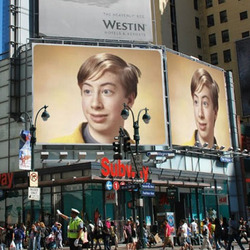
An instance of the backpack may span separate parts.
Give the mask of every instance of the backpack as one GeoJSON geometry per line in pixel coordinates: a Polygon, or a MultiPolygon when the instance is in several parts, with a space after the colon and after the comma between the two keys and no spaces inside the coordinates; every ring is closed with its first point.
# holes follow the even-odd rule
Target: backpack
{"type": "Polygon", "coordinates": [[[15,240],[20,241],[18,240],[22,240],[23,236],[23,235],[20,229],[16,229],[18,230],[15,230],[15,240]]]}

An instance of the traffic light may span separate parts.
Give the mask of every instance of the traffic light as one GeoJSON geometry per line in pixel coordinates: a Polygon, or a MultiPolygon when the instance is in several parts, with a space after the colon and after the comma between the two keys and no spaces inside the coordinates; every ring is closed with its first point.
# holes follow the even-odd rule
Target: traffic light
{"type": "Polygon", "coordinates": [[[113,142],[113,151],[115,152],[113,157],[114,159],[115,160],[122,159],[122,155],[121,148],[122,144],[121,146],[121,138],[120,136],[117,136],[113,138],[117,141],[113,142]]]}
{"type": "Polygon", "coordinates": [[[123,141],[123,151],[126,152],[130,151],[130,137],[128,136],[124,136],[123,141]]]}

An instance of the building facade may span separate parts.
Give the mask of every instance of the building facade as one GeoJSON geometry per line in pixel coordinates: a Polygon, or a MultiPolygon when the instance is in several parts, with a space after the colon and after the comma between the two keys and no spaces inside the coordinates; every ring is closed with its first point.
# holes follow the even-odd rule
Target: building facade
{"type": "MultiPolygon", "coordinates": [[[[0,97],[0,155],[1,175],[0,224],[25,222],[28,226],[35,220],[43,220],[48,225],[52,225],[54,221],[59,219],[56,213],[57,208],[69,215],[71,207],[75,207],[81,211],[81,215],[85,221],[94,220],[97,213],[101,215],[103,219],[110,217],[116,221],[121,231],[124,220],[131,216],[135,218],[140,215],[149,225],[162,220],[167,213],[173,213],[177,225],[180,219],[186,219],[190,221],[193,217],[200,221],[206,217],[229,217],[231,213],[246,217],[240,163],[240,159],[243,155],[236,151],[239,146],[238,131],[233,81],[231,72],[222,71],[225,76],[225,87],[230,128],[229,140],[233,148],[232,153],[229,149],[207,148],[195,145],[187,146],[174,145],[171,131],[176,124],[171,123],[171,117],[169,90],[169,77],[166,70],[167,66],[167,60],[166,51],[195,62],[200,63],[197,59],[175,52],[157,44],[122,41],[87,39],[81,38],[35,37],[36,31],[34,23],[20,25],[21,29],[11,29],[10,46],[10,57],[0,61],[1,86],[0,97]],[[38,172],[38,186],[40,191],[39,200],[30,199],[28,191],[29,183],[29,171],[19,169],[19,153],[20,131],[24,129],[31,130],[32,120],[27,120],[23,127],[17,122],[20,115],[24,113],[28,114],[28,118],[35,116],[37,110],[33,110],[33,53],[32,44],[69,44],[73,46],[142,48],[162,50],[163,56],[164,102],[166,113],[166,129],[168,136],[166,145],[139,145],[139,151],[142,158],[133,165],[130,158],[121,160],[116,166],[128,165],[135,169],[137,163],[147,167],[147,182],[151,185],[150,193],[142,194],[143,186],[137,185],[141,178],[134,180],[130,175],[120,176],[104,176],[102,171],[103,167],[103,158],[112,163],[114,153],[112,145],[88,144],[76,145],[50,144],[34,145],[34,170],[38,172]],[[113,186],[111,191],[107,186],[109,182],[121,185],[119,189],[113,186]],[[17,35],[22,35],[21,41],[17,35]],[[150,157],[156,153],[156,158],[150,157]],[[30,28],[29,32],[25,29],[30,28]]],[[[37,6],[33,3],[24,6],[14,1],[10,6],[10,17],[10,21],[22,17],[24,21],[27,13],[32,13],[33,18],[36,14],[37,6]]],[[[158,10],[163,11],[162,6],[154,2],[154,7],[159,7],[154,13],[156,23],[158,10]]],[[[177,47],[183,47],[177,43],[183,38],[178,34],[178,40],[173,41],[177,47]]],[[[138,148],[132,144],[132,149],[134,153],[138,148]]],[[[171,14],[175,12],[171,1],[171,14]]],[[[162,41],[166,35],[162,30],[162,41]]],[[[213,68],[210,64],[202,63],[206,66],[213,68]]],[[[160,28],[156,24],[155,31],[160,28]]],[[[154,39],[160,39],[158,34],[154,39]]]]}

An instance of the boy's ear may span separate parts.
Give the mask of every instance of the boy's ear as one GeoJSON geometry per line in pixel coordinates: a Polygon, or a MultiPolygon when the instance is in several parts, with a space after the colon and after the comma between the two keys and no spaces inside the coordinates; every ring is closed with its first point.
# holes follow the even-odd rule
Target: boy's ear
{"type": "Polygon", "coordinates": [[[127,98],[127,103],[126,104],[130,107],[132,107],[134,103],[135,99],[135,94],[130,94],[127,98]]]}

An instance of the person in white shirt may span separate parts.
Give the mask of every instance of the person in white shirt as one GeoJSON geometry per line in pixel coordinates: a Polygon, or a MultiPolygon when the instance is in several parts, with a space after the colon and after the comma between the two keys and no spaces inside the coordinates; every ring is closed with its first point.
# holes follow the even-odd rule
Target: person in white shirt
{"type": "Polygon", "coordinates": [[[192,221],[190,225],[191,227],[191,231],[193,236],[196,237],[197,232],[198,230],[197,231],[198,226],[194,219],[192,219],[192,221]]]}
{"type": "Polygon", "coordinates": [[[203,242],[201,248],[201,250],[205,249],[206,248],[210,250],[212,250],[212,247],[209,239],[210,237],[210,232],[207,225],[207,220],[203,220],[203,229],[202,227],[203,242]]]}
{"type": "Polygon", "coordinates": [[[180,232],[181,230],[180,245],[183,247],[185,247],[187,243],[187,239],[188,233],[187,235],[188,226],[184,219],[183,218],[180,222],[180,232]]]}

